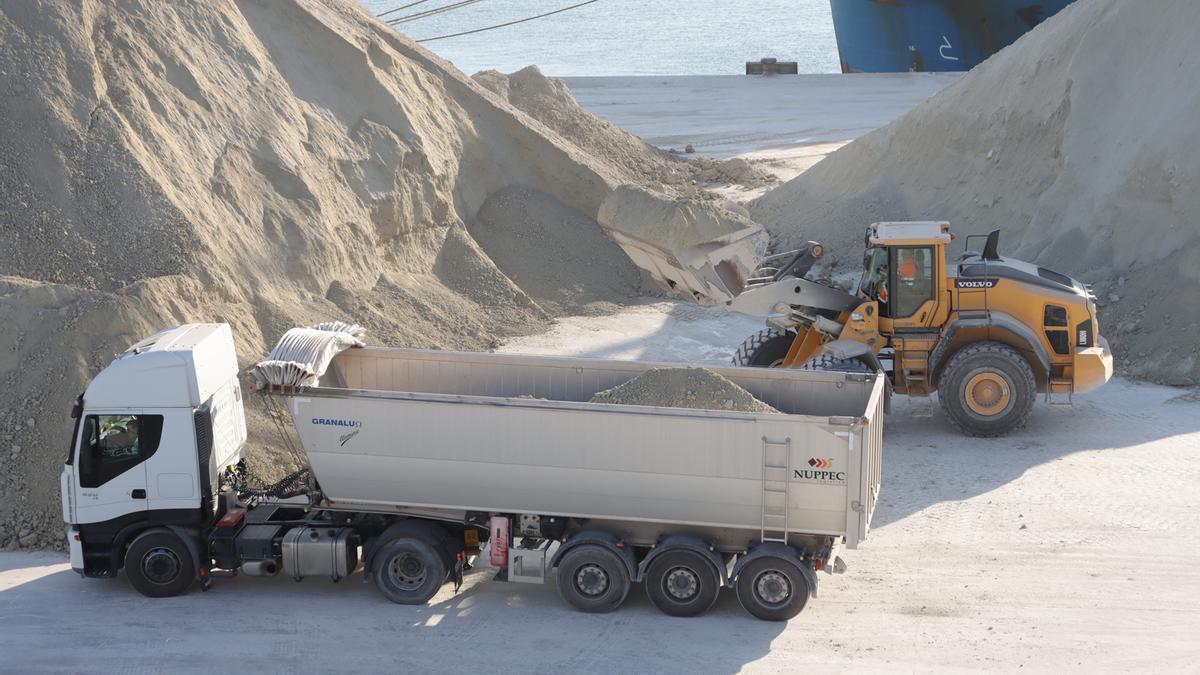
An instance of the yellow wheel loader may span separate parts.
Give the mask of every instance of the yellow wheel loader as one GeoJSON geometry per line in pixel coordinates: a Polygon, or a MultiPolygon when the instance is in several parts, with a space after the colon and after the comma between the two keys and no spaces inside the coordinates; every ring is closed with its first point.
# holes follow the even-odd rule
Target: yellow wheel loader
{"type": "Polygon", "coordinates": [[[747,263],[765,246],[766,232],[745,230],[679,253],[605,225],[607,231],[642,267],[699,302],[721,303],[738,312],[767,317],[767,328],[750,337],[738,348],[733,363],[743,366],[876,371],[886,373],[896,393],[925,396],[935,392],[948,419],[964,433],[975,436],[1000,436],[1024,425],[1039,392],[1052,404],[1069,404],[1072,394],[1092,391],[1110,379],[1114,363],[1106,341],[1099,335],[1094,297],[1086,286],[1071,278],[1036,265],[998,255],[999,230],[986,236],[979,251],[966,251],[955,263],[947,260],[947,247],[954,238],[946,222],[879,222],[866,229],[862,276],[852,292],[805,277],[823,253],[822,245],[811,241],[804,249],[747,263]]]}

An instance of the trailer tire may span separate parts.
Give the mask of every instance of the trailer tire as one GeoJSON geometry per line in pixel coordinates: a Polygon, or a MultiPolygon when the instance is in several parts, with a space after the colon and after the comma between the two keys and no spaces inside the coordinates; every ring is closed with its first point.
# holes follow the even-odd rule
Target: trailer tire
{"type": "Polygon", "coordinates": [[[435,595],[447,578],[448,571],[444,558],[430,543],[418,538],[401,537],[389,541],[373,556],[372,575],[379,591],[388,599],[395,603],[409,605],[424,605],[435,595]]]}
{"type": "Polygon", "coordinates": [[[808,579],[795,563],[784,558],[772,555],[766,555],[748,562],[738,574],[735,585],[738,599],[743,608],[757,618],[770,621],[786,621],[800,613],[806,605],[810,592],[808,579]]]}
{"type": "Polygon", "coordinates": [[[767,328],[750,336],[739,346],[732,360],[732,365],[739,367],[777,367],[782,364],[796,336],[794,332],[767,328]]]}
{"type": "Polygon", "coordinates": [[[941,374],[938,383],[939,403],[950,422],[966,435],[981,437],[1002,436],[1023,426],[1031,413],[1036,393],[1036,383],[1033,369],[1024,356],[1013,347],[999,342],[988,341],[970,345],[954,353],[941,374]]]}
{"type": "Polygon", "coordinates": [[[178,596],[186,592],[196,580],[197,572],[190,549],[175,533],[160,529],[146,532],[140,535],[129,545],[124,560],[124,568],[131,585],[144,596],[157,598],[178,596]]]}
{"type": "Polygon", "coordinates": [[[662,553],[651,562],[644,578],[645,590],[652,604],[665,614],[678,617],[698,616],[708,610],[716,601],[720,590],[721,578],[711,561],[694,551],[682,549],[662,553]]]}
{"type": "Polygon", "coordinates": [[[591,613],[604,613],[613,611],[620,606],[628,594],[632,584],[626,563],[615,554],[600,545],[582,544],[571,550],[559,561],[557,568],[557,582],[559,593],[565,601],[581,611],[591,613]]]}

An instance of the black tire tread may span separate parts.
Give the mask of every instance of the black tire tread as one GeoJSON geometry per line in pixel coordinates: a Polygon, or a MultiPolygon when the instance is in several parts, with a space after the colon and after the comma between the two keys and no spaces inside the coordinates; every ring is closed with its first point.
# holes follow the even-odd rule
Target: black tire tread
{"type": "Polygon", "coordinates": [[[773,341],[786,338],[790,341],[795,338],[795,333],[791,331],[784,332],[774,328],[766,328],[746,338],[736,351],[732,360],[732,365],[739,367],[766,367],[754,365],[755,358],[761,349],[773,341]]]}
{"type": "Polygon", "coordinates": [[[632,585],[625,563],[618,555],[600,545],[582,544],[566,553],[558,563],[557,584],[559,593],[563,600],[580,611],[588,613],[605,613],[614,611],[624,602],[632,585]],[[570,576],[579,559],[590,559],[594,562],[603,561],[610,577],[610,591],[596,598],[584,597],[575,592],[570,576]]]}
{"type": "Polygon", "coordinates": [[[644,579],[644,586],[648,597],[652,604],[665,614],[678,617],[687,617],[700,615],[707,611],[717,600],[721,585],[721,577],[710,561],[697,552],[682,548],[677,548],[662,553],[651,562],[644,579]],[[691,603],[684,605],[672,599],[662,590],[660,575],[679,563],[680,557],[689,560],[688,567],[694,568],[707,584],[707,587],[702,587],[691,603]]]}
{"type": "Polygon", "coordinates": [[[811,591],[808,580],[795,562],[773,556],[767,556],[750,562],[740,572],[734,588],[739,602],[747,612],[759,619],[769,621],[786,621],[800,613],[806,605],[811,591]],[[789,602],[781,607],[770,607],[762,606],[755,602],[752,589],[750,587],[759,570],[764,567],[772,568],[786,573],[795,591],[789,602]]]}
{"type": "Polygon", "coordinates": [[[172,597],[185,594],[196,581],[197,573],[189,548],[176,534],[166,531],[153,531],[137,536],[127,549],[124,563],[125,573],[131,584],[142,595],[155,598],[172,597]],[[149,549],[156,547],[170,548],[181,561],[181,574],[175,582],[165,586],[155,584],[142,576],[140,559],[149,549]]]}
{"type": "Polygon", "coordinates": [[[424,605],[437,593],[447,578],[447,569],[445,561],[435,544],[422,538],[402,536],[383,544],[373,559],[371,572],[378,590],[387,599],[398,604],[411,605],[424,605]],[[427,578],[417,592],[408,592],[391,587],[385,568],[400,548],[419,553],[425,560],[427,570],[427,578]]]}
{"type": "Polygon", "coordinates": [[[946,417],[955,428],[967,435],[977,437],[1000,437],[1024,426],[1031,414],[1037,391],[1035,374],[1027,359],[1017,350],[1009,345],[994,341],[984,341],[967,346],[954,353],[943,369],[938,382],[938,399],[946,417]],[[951,389],[955,387],[957,371],[966,367],[970,362],[988,358],[1000,360],[1012,366],[1017,373],[1016,389],[1013,393],[1018,399],[1012,412],[1004,416],[1005,422],[1001,424],[988,424],[975,421],[958,409],[964,404],[951,389]]]}

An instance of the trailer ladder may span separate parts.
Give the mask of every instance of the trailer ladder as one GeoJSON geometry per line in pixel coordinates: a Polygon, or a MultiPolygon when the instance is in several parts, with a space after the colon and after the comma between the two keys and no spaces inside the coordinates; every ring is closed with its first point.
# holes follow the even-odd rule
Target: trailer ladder
{"type": "Polygon", "coordinates": [[[792,472],[791,451],[791,437],[786,438],[782,441],[773,441],[763,436],[762,469],[762,488],[760,541],[787,543],[788,529],[789,494],[790,477],[792,472]]]}

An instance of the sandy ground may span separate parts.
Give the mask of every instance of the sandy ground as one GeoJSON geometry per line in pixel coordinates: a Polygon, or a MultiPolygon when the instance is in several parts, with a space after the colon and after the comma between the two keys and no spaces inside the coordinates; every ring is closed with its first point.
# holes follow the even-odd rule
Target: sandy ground
{"type": "MultiPolygon", "coordinates": [[[[1028,428],[1006,439],[974,440],[958,436],[940,416],[913,417],[914,404],[901,399],[887,422],[883,490],[871,535],[860,549],[842,553],[850,569],[840,577],[820,576],[820,594],[799,617],[781,625],[751,619],[728,591],[702,618],[674,619],[662,616],[636,588],[620,611],[607,615],[577,614],[558,599],[555,588],[489,583],[490,570],[475,570],[457,596],[447,586],[427,608],[388,604],[369,584],[273,579],[220,580],[211,591],[168,600],[143,599],[124,581],[79,580],[58,553],[0,552],[0,670],[135,671],[208,671],[216,663],[236,664],[238,670],[455,672],[480,667],[492,672],[609,672],[616,661],[654,672],[793,672],[806,667],[856,671],[956,672],[967,671],[1193,671],[1200,656],[1200,536],[1194,526],[1200,507],[1195,487],[1200,481],[1200,398],[1194,392],[1117,380],[1065,410],[1038,405],[1028,428]]],[[[653,302],[614,316],[564,319],[552,333],[509,344],[514,351],[722,362],[756,321],[718,311],[653,302]]]]}

